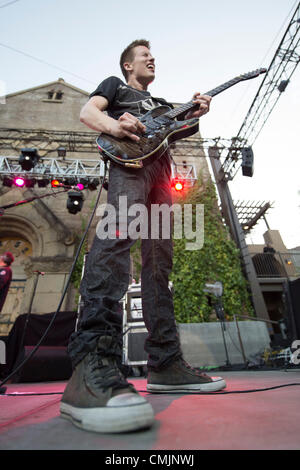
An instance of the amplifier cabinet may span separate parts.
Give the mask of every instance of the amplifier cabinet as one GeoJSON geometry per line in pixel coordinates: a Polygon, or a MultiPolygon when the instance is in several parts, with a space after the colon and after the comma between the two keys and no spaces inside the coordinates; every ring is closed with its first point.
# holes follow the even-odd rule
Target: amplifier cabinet
{"type": "Polygon", "coordinates": [[[121,302],[123,311],[123,362],[125,365],[136,366],[147,364],[147,354],[144,350],[144,344],[148,334],[145,324],[143,320],[141,294],[141,288],[140,284],[131,284],[129,288],[121,302]]]}

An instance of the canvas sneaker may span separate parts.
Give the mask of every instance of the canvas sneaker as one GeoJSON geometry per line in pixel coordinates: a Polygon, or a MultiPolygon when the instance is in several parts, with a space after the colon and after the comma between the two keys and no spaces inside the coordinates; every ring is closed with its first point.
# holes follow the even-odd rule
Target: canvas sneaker
{"type": "Polygon", "coordinates": [[[220,377],[211,377],[187,364],[182,358],[180,358],[168,367],[158,372],[153,371],[149,371],[147,382],[147,391],[153,393],[187,393],[215,392],[226,388],[226,381],[220,377]]]}
{"type": "Polygon", "coordinates": [[[133,385],[128,383],[119,370],[114,356],[103,356],[103,351],[107,350],[110,346],[112,338],[108,336],[104,336],[99,339],[96,350],[87,354],[83,360],[77,365],[65,389],[60,405],[61,417],[69,420],[75,425],[85,430],[106,433],[115,433],[131,431],[150,427],[154,420],[154,414],[151,405],[134,389],[133,385]]]}

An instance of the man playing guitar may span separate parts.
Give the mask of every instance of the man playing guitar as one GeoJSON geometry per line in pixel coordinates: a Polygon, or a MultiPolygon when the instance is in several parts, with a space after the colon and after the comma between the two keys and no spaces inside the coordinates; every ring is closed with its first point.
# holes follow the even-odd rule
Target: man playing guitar
{"type": "MultiPolygon", "coordinates": [[[[69,351],[74,371],[61,400],[61,416],[68,419],[81,428],[101,432],[119,432],[147,428],[153,423],[154,417],[152,407],[127,381],[119,370],[122,344],[122,316],[118,303],[128,289],[130,266],[130,249],[136,240],[129,237],[120,237],[122,215],[119,210],[119,196],[127,196],[127,207],[137,203],[145,205],[151,214],[151,204],[172,204],[171,191],[171,158],[167,149],[161,157],[149,165],[137,170],[110,162],[107,202],[115,207],[119,217],[115,237],[101,239],[96,235],[88,256],[80,290],[84,305],[78,330],[70,338],[69,351]]],[[[142,264],[141,281],[143,318],[148,331],[148,336],[145,342],[145,350],[148,354],[148,368],[147,391],[154,393],[167,393],[171,392],[196,393],[221,390],[227,385],[221,377],[211,378],[188,365],[183,359],[175,321],[172,295],[170,291],[168,277],[172,267],[172,240],[161,237],[152,240],[150,236],[142,239],[142,264]]],[[[92,129],[121,139],[126,138],[137,143],[146,128],[140,118],[151,109],[168,104],[164,99],[151,97],[148,87],[155,77],[155,61],[150,51],[149,41],[137,40],[130,44],[121,55],[120,64],[126,83],[116,77],[109,77],[100,84],[81,111],[80,120],[92,129]]],[[[189,112],[185,118],[197,118],[209,112],[211,97],[196,92],[192,100],[199,108],[189,112]]],[[[151,219],[149,215],[149,233],[151,233],[151,219]]]]}

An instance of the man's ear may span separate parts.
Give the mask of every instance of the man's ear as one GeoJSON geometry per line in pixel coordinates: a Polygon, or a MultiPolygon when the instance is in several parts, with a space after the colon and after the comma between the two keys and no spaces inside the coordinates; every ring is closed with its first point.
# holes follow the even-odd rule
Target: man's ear
{"type": "Polygon", "coordinates": [[[124,69],[128,72],[132,70],[132,64],[129,62],[125,62],[123,65],[124,69]]]}

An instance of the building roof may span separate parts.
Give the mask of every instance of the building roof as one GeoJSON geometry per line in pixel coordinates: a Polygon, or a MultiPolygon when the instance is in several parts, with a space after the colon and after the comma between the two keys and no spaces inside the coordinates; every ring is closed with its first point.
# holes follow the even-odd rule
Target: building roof
{"type": "Polygon", "coordinates": [[[22,90],[12,93],[6,95],[6,99],[10,97],[33,91],[39,89],[51,86],[57,85],[57,84],[65,86],[74,90],[87,96],[89,96],[90,93],[86,91],[76,87],[66,82],[63,78],[59,78],[58,80],[47,83],[33,87],[28,89],[22,90]]]}

